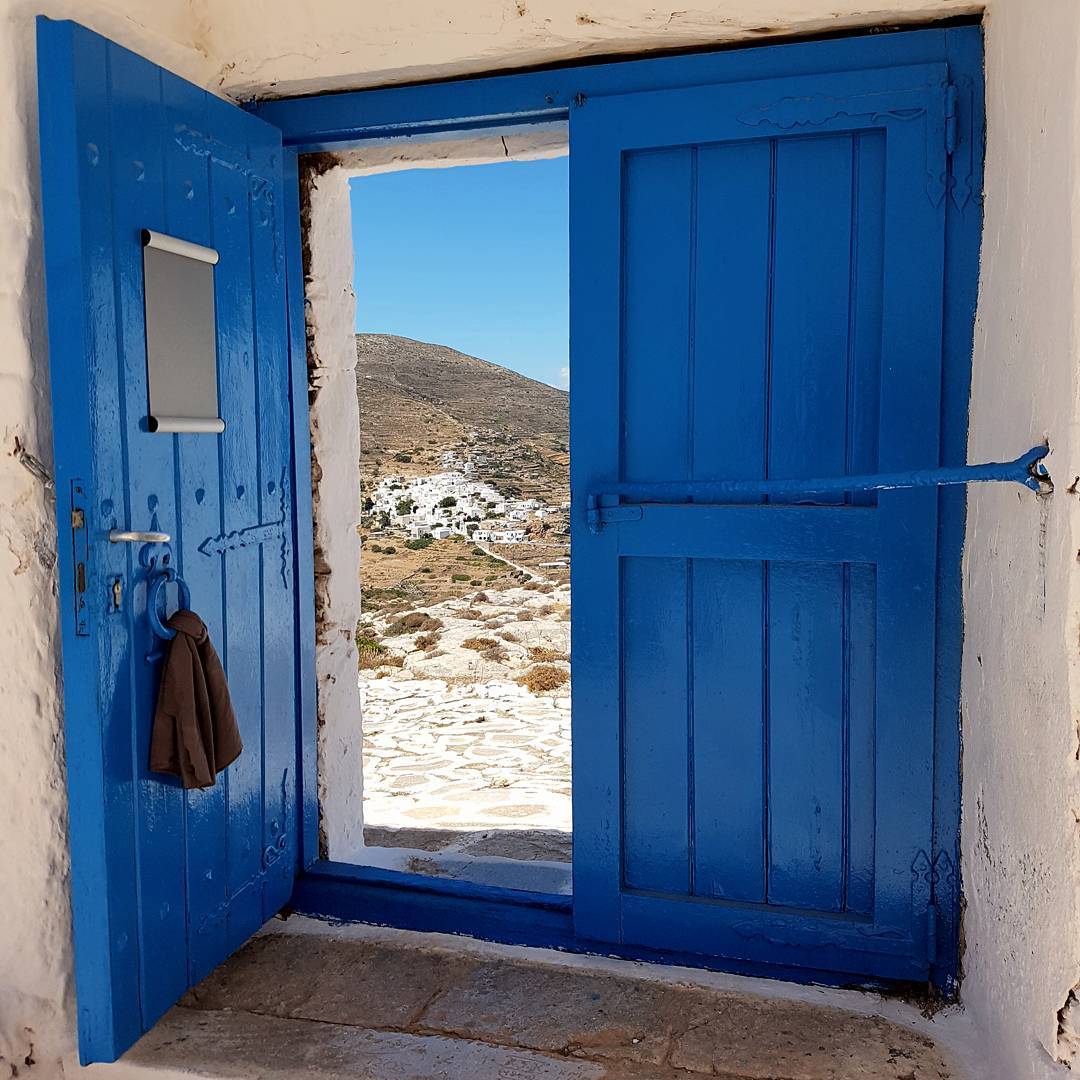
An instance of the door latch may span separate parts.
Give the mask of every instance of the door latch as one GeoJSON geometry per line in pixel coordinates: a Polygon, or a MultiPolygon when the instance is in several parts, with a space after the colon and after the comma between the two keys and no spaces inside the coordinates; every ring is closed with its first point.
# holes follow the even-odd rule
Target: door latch
{"type": "Polygon", "coordinates": [[[79,636],[89,636],[87,604],[89,545],[85,506],[85,493],[82,480],[71,480],[71,536],[72,548],[75,633],[79,636]]]}

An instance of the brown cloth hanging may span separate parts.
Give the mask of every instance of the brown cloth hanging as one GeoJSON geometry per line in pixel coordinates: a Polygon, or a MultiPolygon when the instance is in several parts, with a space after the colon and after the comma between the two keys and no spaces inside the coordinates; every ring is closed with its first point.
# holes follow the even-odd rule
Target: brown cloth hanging
{"type": "Polygon", "coordinates": [[[176,632],[169,644],[160,686],[151,737],[149,770],[179,776],[185,789],[214,786],[217,774],[238,758],[243,748],[223,668],[202,620],[193,611],[179,610],[168,620],[167,625],[176,632]]]}

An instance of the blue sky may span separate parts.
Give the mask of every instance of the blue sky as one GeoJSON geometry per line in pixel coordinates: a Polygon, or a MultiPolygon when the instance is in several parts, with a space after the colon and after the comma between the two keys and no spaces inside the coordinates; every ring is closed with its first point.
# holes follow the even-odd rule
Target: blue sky
{"type": "Polygon", "coordinates": [[[448,346],[514,369],[537,380],[566,388],[568,372],[568,157],[551,160],[401,171],[353,179],[351,183],[352,222],[355,258],[354,280],[357,299],[357,331],[397,334],[448,346]]]}

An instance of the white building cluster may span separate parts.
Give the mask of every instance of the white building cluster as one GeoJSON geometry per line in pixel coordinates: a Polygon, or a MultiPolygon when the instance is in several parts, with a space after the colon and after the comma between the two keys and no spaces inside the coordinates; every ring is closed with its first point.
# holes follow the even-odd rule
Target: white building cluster
{"type": "Polygon", "coordinates": [[[439,540],[459,534],[484,543],[519,543],[526,539],[528,521],[555,513],[555,509],[536,499],[507,499],[488,483],[473,478],[474,467],[472,461],[462,465],[453,454],[445,454],[442,460],[448,471],[432,475],[410,478],[392,476],[381,479],[371,496],[372,504],[366,511],[378,517],[389,515],[388,527],[405,533],[413,539],[428,535],[439,540]]]}

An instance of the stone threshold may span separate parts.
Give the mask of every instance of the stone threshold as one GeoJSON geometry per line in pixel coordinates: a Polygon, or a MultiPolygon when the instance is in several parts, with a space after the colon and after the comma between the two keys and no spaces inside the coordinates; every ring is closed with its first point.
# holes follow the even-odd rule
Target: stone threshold
{"type": "Polygon", "coordinates": [[[115,1080],[311,1077],[320,1080],[692,1080],[696,1077],[754,1080],[967,1080],[979,1071],[961,1068],[972,1057],[965,1016],[954,1008],[928,1020],[910,1005],[874,995],[480,942],[472,939],[359,926],[339,927],[294,917],[270,922],[246,947],[202,982],[116,1065],[93,1067],[96,1074],[115,1080]]]}

